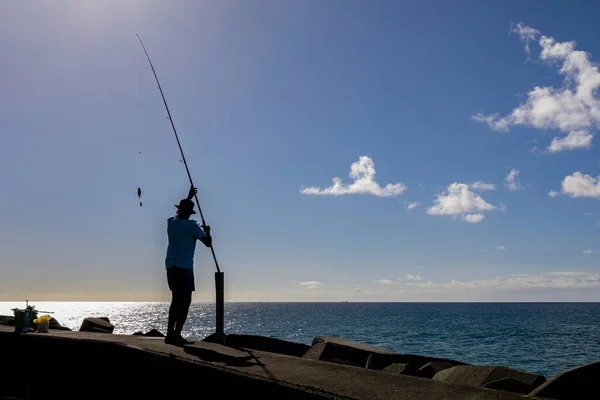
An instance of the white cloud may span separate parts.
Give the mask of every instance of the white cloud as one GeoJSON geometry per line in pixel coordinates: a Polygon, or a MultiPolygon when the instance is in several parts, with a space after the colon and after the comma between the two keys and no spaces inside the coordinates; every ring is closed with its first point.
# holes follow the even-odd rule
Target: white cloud
{"type": "Polygon", "coordinates": [[[349,176],[355,181],[350,184],[344,184],[340,177],[334,177],[332,186],[322,189],[319,187],[309,187],[300,189],[302,194],[313,195],[336,195],[359,194],[370,194],[380,197],[388,197],[400,195],[406,190],[406,186],[402,183],[388,184],[384,187],[379,186],[375,179],[376,172],[374,162],[370,157],[364,156],[360,156],[358,161],[351,165],[349,176]]]}
{"type": "Polygon", "coordinates": [[[470,118],[473,120],[479,122],[483,122],[487,124],[493,129],[497,131],[508,131],[509,123],[505,120],[499,118],[499,114],[495,113],[487,116],[481,113],[476,113],[470,118]]]}
{"type": "Polygon", "coordinates": [[[578,171],[565,177],[562,182],[561,192],[573,198],[587,197],[588,198],[600,198],[600,176],[593,177],[578,171]]]}
{"type": "Polygon", "coordinates": [[[507,188],[511,191],[516,191],[520,190],[520,183],[518,179],[518,177],[520,173],[519,171],[513,168],[506,177],[504,183],[507,188]]]}
{"type": "Polygon", "coordinates": [[[407,210],[411,210],[419,206],[421,204],[418,202],[410,202],[408,203],[407,204],[407,210]]]}
{"type": "MultiPolygon", "coordinates": [[[[466,281],[462,282],[454,280],[449,283],[441,284],[442,287],[453,287],[459,289],[497,289],[520,290],[547,288],[586,288],[593,287],[600,288],[600,274],[569,275],[568,276],[552,274],[542,274],[538,275],[528,274],[523,275],[500,276],[490,279],[466,281]]],[[[439,286],[440,284],[433,284],[439,286]]]]}
{"type": "Polygon", "coordinates": [[[379,279],[374,281],[377,283],[383,285],[397,285],[413,283],[419,282],[423,280],[423,279],[420,275],[416,274],[407,274],[403,277],[400,277],[395,280],[387,279],[379,279]]]}
{"type": "Polygon", "coordinates": [[[586,254],[592,254],[593,252],[592,250],[588,249],[587,250],[583,250],[583,253],[586,254]]]}
{"type": "MultiPolygon", "coordinates": [[[[490,302],[529,302],[568,301],[587,302],[600,300],[600,273],[571,271],[567,268],[560,272],[521,273],[504,276],[495,276],[473,280],[450,279],[437,281],[425,280],[387,279],[395,284],[379,284],[375,282],[371,285],[361,282],[359,286],[354,282],[343,285],[337,283],[314,290],[308,290],[302,286],[278,288],[253,292],[235,292],[231,295],[239,301],[339,301],[345,300],[362,302],[367,301],[440,302],[490,302]]],[[[206,301],[210,300],[207,296],[206,301]]]]}
{"type": "Polygon", "coordinates": [[[496,249],[499,250],[505,250],[506,248],[505,246],[501,245],[499,246],[497,246],[496,249]]]}
{"type": "Polygon", "coordinates": [[[549,275],[568,276],[582,276],[589,275],[589,274],[584,272],[566,271],[560,271],[556,272],[552,272],[548,273],[549,275]]]}
{"type": "Polygon", "coordinates": [[[494,210],[496,207],[488,203],[478,194],[472,192],[467,184],[455,182],[449,185],[447,190],[438,195],[434,202],[435,204],[427,209],[427,214],[432,215],[448,215],[456,218],[461,217],[468,222],[473,223],[480,222],[483,218],[483,214],[480,212],[494,210]]]}
{"type": "Polygon", "coordinates": [[[469,185],[472,190],[485,191],[491,190],[495,190],[496,188],[494,184],[489,183],[485,183],[481,181],[477,181],[469,185]]]}
{"type": "MultiPolygon", "coordinates": [[[[519,23],[513,31],[518,33],[525,44],[525,51],[529,54],[530,50],[529,43],[536,40],[542,50],[538,57],[549,65],[558,67],[558,71],[563,77],[563,85],[559,87],[537,86],[530,90],[526,101],[516,107],[507,115],[502,117],[497,114],[486,115],[479,113],[472,116],[473,120],[488,124],[493,130],[506,131],[512,126],[527,126],[539,129],[555,129],[565,132],[592,129],[600,125],[600,101],[597,96],[600,85],[600,73],[596,64],[592,63],[590,53],[575,49],[576,42],[558,42],[552,37],[544,36],[537,30],[519,23]]],[[[585,147],[581,143],[587,144],[591,140],[591,136],[584,135],[574,142],[580,144],[577,149],[585,147]]],[[[568,149],[565,142],[561,145],[560,138],[558,143],[554,142],[554,148],[568,149]]],[[[572,136],[568,142],[573,143],[572,136]]]]}
{"type": "Polygon", "coordinates": [[[548,193],[548,197],[549,196],[553,198],[559,195],[560,194],[556,191],[551,191],[548,193]]]}
{"type": "Polygon", "coordinates": [[[526,26],[522,23],[518,23],[515,28],[510,31],[519,35],[524,44],[524,50],[529,56],[531,52],[529,45],[530,41],[534,41],[540,32],[536,29],[526,26]]]}
{"type": "Polygon", "coordinates": [[[298,283],[305,288],[310,289],[314,289],[321,288],[325,286],[322,282],[316,281],[305,281],[305,282],[298,283]]]}
{"type": "Polygon", "coordinates": [[[482,221],[485,217],[484,214],[478,213],[476,214],[469,214],[464,217],[464,220],[469,223],[478,223],[482,221]]]}
{"type": "Polygon", "coordinates": [[[538,274],[516,274],[508,276],[499,276],[488,279],[461,281],[454,279],[448,282],[416,281],[400,282],[393,288],[398,288],[402,292],[443,292],[470,290],[520,290],[543,289],[573,289],[600,288],[600,274],[594,274],[583,272],[569,272],[554,272],[538,274]]]}
{"type": "Polygon", "coordinates": [[[572,131],[566,136],[561,138],[555,137],[552,141],[547,150],[551,153],[556,153],[556,152],[573,150],[578,149],[586,149],[591,147],[592,143],[593,135],[585,130],[578,130],[576,131],[572,131]]]}

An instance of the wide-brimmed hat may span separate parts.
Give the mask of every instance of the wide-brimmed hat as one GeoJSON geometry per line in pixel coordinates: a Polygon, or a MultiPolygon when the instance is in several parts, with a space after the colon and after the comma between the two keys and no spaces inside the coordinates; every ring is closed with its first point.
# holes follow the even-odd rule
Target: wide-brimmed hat
{"type": "Polygon", "coordinates": [[[186,199],[182,199],[178,205],[175,205],[176,208],[181,211],[186,211],[192,214],[193,214],[197,213],[193,210],[194,206],[194,202],[192,200],[186,199]]]}

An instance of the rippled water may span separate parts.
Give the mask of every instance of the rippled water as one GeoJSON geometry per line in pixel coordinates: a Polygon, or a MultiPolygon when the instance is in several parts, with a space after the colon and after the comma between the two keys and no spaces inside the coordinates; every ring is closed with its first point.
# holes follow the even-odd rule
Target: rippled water
{"type": "MultiPolygon", "coordinates": [[[[560,371],[600,359],[600,303],[225,303],[226,332],[269,336],[309,344],[316,335],[337,336],[385,347],[400,352],[450,358],[473,364],[502,365],[537,373],[550,377],[560,371]]],[[[84,318],[90,316],[106,316],[116,325],[115,333],[128,334],[153,328],[165,331],[168,303],[35,303],[37,310],[52,311],[53,316],[62,324],[76,330],[84,318]]],[[[184,334],[195,339],[200,339],[214,332],[214,303],[193,303],[184,334]]],[[[21,303],[0,303],[0,314],[10,314],[13,307],[24,307],[21,303]]]]}

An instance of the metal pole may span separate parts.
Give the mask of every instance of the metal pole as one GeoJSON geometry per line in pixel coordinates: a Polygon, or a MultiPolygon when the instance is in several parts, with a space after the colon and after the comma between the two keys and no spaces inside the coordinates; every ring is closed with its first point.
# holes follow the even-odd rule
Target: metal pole
{"type": "MultiPolygon", "coordinates": [[[[178,146],[184,163],[191,186],[195,187],[192,180],[191,174],[190,174],[186,159],[181,146],[167,103],[159,81],[157,75],[150,58],[148,53],[139,35],[135,34],[138,38],[148,60],[156,81],[167,112],[168,114],[168,118],[170,122],[177,141],[178,146]]],[[[196,193],[195,195],[196,205],[197,203],[198,207],[202,222],[202,226],[206,226],[205,220],[201,208],[198,198],[196,193]]],[[[218,273],[220,270],[215,253],[214,249],[211,244],[211,247],[210,247],[216,268],[218,273]]]]}
{"type": "Polygon", "coordinates": [[[224,333],[224,272],[215,272],[216,303],[216,326],[215,341],[222,344],[225,336],[224,333]]]}

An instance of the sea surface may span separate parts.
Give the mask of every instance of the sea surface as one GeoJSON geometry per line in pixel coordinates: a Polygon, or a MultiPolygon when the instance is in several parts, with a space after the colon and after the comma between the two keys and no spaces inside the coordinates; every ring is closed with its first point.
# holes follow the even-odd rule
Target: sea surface
{"type": "MultiPolygon", "coordinates": [[[[399,352],[455,359],[467,363],[485,365],[501,365],[541,374],[548,378],[561,371],[600,359],[600,303],[348,303],[225,303],[225,333],[253,334],[268,336],[301,343],[310,344],[315,336],[324,335],[341,337],[384,347],[399,352]]],[[[37,310],[49,312],[63,325],[77,331],[84,317],[107,316],[115,326],[115,333],[129,334],[139,331],[145,332],[153,328],[165,331],[169,303],[99,303],[42,302],[34,304],[37,310]]],[[[214,332],[215,318],[215,303],[192,303],[184,335],[193,339],[201,339],[214,332]]],[[[24,308],[22,303],[0,302],[0,314],[11,315],[14,307],[24,308]]]]}

